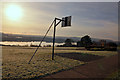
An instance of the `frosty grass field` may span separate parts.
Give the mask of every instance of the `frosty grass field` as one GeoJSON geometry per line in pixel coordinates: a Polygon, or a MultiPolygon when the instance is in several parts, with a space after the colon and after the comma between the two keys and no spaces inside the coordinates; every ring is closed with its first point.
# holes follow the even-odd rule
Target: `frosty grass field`
{"type": "MultiPolygon", "coordinates": [[[[78,60],[68,58],[55,55],[55,60],[51,60],[52,48],[48,47],[43,47],[39,48],[38,52],[35,55],[30,64],[28,64],[28,62],[33,54],[36,48],[34,47],[4,47],[6,46],[2,47],[2,74],[3,78],[31,78],[42,77],[56,72],[60,72],[60,71],[72,68],[76,66],[82,65],[88,63],[78,60]]],[[[55,49],[55,53],[74,53],[89,54],[94,55],[103,56],[107,57],[110,56],[117,54],[117,51],[95,51],[79,50],[78,48],[74,47],[56,47],[55,49]]]]}

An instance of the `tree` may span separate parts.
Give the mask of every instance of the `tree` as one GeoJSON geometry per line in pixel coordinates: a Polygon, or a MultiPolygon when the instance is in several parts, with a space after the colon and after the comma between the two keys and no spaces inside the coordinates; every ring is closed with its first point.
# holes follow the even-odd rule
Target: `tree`
{"type": "Polygon", "coordinates": [[[80,42],[82,41],[77,41],[77,47],[84,47],[82,43],[80,42]]]}
{"type": "Polygon", "coordinates": [[[86,48],[90,47],[90,46],[92,43],[90,36],[87,35],[81,38],[81,45],[82,45],[86,48]]]}
{"type": "Polygon", "coordinates": [[[65,42],[64,46],[69,47],[73,46],[72,45],[73,40],[69,39],[66,39],[65,42]]]}

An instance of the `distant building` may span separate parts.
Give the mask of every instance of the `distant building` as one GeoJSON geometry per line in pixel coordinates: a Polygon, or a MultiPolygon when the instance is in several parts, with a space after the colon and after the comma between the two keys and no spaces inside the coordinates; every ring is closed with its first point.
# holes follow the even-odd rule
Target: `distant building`
{"type": "Polygon", "coordinates": [[[108,50],[112,51],[116,51],[117,49],[117,44],[114,42],[109,42],[107,43],[105,48],[108,50]]]}
{"type": "Polygon", "coordinates": [[[93,41],[91,47],[95,47],[102,48],[106,46],[106,40],[99,40],[99,42],[97,42],[93,41]]]}
{"type": "Polygon", "coordinates": [[[106,45],[106,40],[100,40],[99,43],[100,41],[100,46],[103,47],[107,46],[106,45]]]}

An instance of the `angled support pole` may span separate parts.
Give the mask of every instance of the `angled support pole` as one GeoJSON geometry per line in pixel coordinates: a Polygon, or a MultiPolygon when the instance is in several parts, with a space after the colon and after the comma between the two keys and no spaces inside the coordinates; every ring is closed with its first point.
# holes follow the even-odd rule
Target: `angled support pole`
{"type": "Polygon", "coordinates": [[[38,49],[41,45],[47,35],[51,28],[55,20],[54,20],[48,29],[46,33],[43,38],[39,44],[39,45],[33,54],[28,63],[29,65],[31,61],[36,53],[38,49]]]}

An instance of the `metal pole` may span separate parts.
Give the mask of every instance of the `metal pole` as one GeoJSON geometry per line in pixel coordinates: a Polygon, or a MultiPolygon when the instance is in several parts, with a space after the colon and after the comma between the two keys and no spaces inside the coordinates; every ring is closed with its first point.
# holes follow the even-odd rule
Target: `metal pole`
{"type": "Polygon", "coordinates": [[[56,26],[56,17],[54,23],[54,27],[53,40],[53,45],[52,56],[52,60],[54,60],[54,50],[55,38],[56,26]]]}

